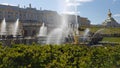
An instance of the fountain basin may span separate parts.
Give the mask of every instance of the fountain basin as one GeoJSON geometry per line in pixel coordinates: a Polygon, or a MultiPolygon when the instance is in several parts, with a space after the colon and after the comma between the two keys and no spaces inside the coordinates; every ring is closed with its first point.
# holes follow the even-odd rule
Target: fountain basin
{"type": "Polygon", "coordinates": [[[46,44],[46,42],[47,36],[40,36],[38,37],[37,38],[37,43],[40,44],[46,44]]]}

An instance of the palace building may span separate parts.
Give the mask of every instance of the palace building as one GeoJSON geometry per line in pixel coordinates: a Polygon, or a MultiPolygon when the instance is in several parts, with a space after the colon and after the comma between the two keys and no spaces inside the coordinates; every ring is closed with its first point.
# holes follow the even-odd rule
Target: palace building
{"type": "MultiPolygon", "coordinates": [[[[20,23],[21,28],[20,26],[21,31],[19,32],[24,32],[23,35],[26,36],[34,36],[38,34],[39,32],[40,27],[42,24],[44,22],[48,29],[48,33],[55,28],[62,22],[61,19],[62,15],[59,14],[55,11],[46,10],[42,10],[41,7],[38,11],[35,7],[34,9],[30,3],[29,6],[30,7],[26,7],[22,8],[18,5],[18,6],[5,5],[1,5],[0,3],[0,24],[5,17],[7,23],[7,27],[8,31],[10,31],[9,33],[8,34],[12,33],[11,32],[11,30],[10,32],[11,27],[15,27],[11,24],[15,23],[15,22],[18,18],[20,23]]],[[[79,24],[81,25],[88,26],[90,25],[90,21],[86,18],[85,18],[78,16],[77,19],[79,24]]],[[[69,22],[75,23],[73,17],[75,17],[75,15],[68,15],[69,19],[68,18],[69,22]]]]}

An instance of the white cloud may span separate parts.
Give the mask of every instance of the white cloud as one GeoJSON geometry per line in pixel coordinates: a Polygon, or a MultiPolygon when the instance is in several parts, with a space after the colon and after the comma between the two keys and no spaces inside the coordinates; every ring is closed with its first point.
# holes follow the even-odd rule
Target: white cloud
{"type": "Polygon", "coordinates": [[[62,13],[65,14],[75,14],[73,15],[78,14],[81,12],[68,11],[65,11],[65,12],[62,13]]]}
{"type": "Polygon", "coordinates": [[[114,14],[116,15],[112,15],[115,17],[120,17],[120,14],[114,14]]]}
{"type": "Polygon", "coordinates": [[[114,16],[116,21],[120,24],[120,14],[114,14],[116,15],[112,15],[114,16]]]}
{"type": "Polygon", "coordinates": [[[3,5],[10,5],[7,3],[0,3],[3,5]]]}
{"type": "Polygon", "coordinates": [[[95,1],[93,0],[65,0],[67,6],[78,6],[83,4],[81,3],[85,3],[95,1]]]}
{"type": "Polygon", "coordinates": [[[16,5],[5,3],[1,3],[1,5],[9,5],[14,6],[16,5]]]}
{"type": "Polygon", "coordinates": [[[81,2],[79,3],[87,2],[91,2],[95,0],[64,0],[68,3],[69,2],[81,2]]]}
{"type": "Polygon", "coordinates": [[[120,0],[112,0],[114,4],[115,3],[120,0]]]}
{"type": "Polygon", "coordinates": [[[113,0],[113,2],[116,2],[118,0],[113,0]]]}
{"type": "Polygon", "coordinates": [[[84,5],[84,3],[93,2],[95,0],[64,0],[62,4],[63,8],[62,6],[63,10],[62,13],[73,14],[77,14],[74,12],[71,11],[76,11],[77,13],[77,8],[80,6],[84,5]],[[71,12],[66,12],[66,11],[70,11],[71,12]]]}
{"type": "Polygon", "coordinates": [[[115,19],[120,25],[120,18],[115,18],[115,19]]]}
{"type": "Polygon", "coordinates": [[[67,6],[78,6],[83,4],[77,3],[67,3],[67,6]]]}
{"type": "Polygon", "coordinates": [[[78,2],[92,2],[94,0],[75,0],[78,2]]]}

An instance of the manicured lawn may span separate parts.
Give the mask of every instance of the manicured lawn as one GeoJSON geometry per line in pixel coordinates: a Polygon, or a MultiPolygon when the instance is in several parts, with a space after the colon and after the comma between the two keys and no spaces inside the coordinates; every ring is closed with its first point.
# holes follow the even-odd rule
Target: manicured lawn
{"type": "Polygon", "coordinates": [[[114,42],[119,42],[120,44],[120,37],[104,37],[102,41],[114,42]]]}
{"type": "Polygon", "coordinates": [[[105,34],[116,34],[114,33],[120,34],[120,26],[119,28],[115,27],[117,28],[108,27],[110,28],[100,27],[90,27],[90,31],[94,33],[95,32],[100,29],[104,29],[103,32],[105,34]]]}

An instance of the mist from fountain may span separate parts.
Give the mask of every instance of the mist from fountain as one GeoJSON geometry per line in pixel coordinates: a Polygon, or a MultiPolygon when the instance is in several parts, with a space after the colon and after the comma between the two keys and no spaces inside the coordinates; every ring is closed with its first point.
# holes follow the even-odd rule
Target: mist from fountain
{"type": "Polygon", "coordinates": [[[96,31],[92,37],[93,38],[97,36],[97,34],[101,34],[104,29],[100,29],[96,31]]]}
{"type": "Polygon", "coordinates": [[[56,28],[58,29],[54,29],[53,32],[50,33],[47,38],[47,42],[45,43],[50,44],[60,44],[62,42],[58,40],[60,40],[60,36],[62,32],[62,29],[60,28],[56,28]]]}
{"type": "Polygon", "coordinates": [[[40,28],[39,32],[38,37],[43,36],[47,36],[47,26],[46,28],[44,21],[42,25],[40,28]]]}
{"type": "Polygon", "coordinates": [[[19,20],[18,18],[14,24],[14,26],[12,32],[12,33],[15,38],[17,34],[19,29],[19,20]]]}
{"type": "Polygon", "coordinates": [[[46,44],[60,44],[64,42],[64,38],[68,35],[69,30],[67,20],[66,22],[65,16],[61,17],[64,18],[62,20],[62,24],[61,22],[60,26],[57,26],[59,27],[55,29],[51,32],[50,33],[47,38],[46,44]]]}
{"type": "Polygon", "coordinates": [[[83,35],[83,41],[87,40],[89,35],[90,29],[88,28],[86,28],[83,35]]]}
{"type": "Polygon", "coordinates": [[[1,33],[0,31],[1,35],[6,35],[6,23],[5,18],[4,18],[1,24],[1,33]]]}
{"type": "Polygon", "coordinates": [[[89,44],[91,45],[100,43],[98,42],[100,41],[103,39],[102,35],[101,35],[104,29],[99,29],[99,31],[98,29],[90,39],[89,44]]]}
{"type": "MultiPolygon", "coordinates": [[[[47,38],[47,42],[45,43],[50,44],[60,44],[64,42],[65,37],[67,37],[69,33],[71,28],[68,27],[68,23],[67,16],[63,15],[62,17],[62,21],[60,25],[61,26],[57,26],[59,27],[57,28],[50,32],[50,33],[47,38]]],[[[77,34],[78,34],[78,30],[77,32],[78,27],[77,16],[77,6],[75,6],[75,16],[76,14],[75,21],[76,19],[75,24],[76,27],[73,29],[75,29],[77,34]]],[[[68,11],[69,7],[70,6],[66,5],[64,6],[65,10],[64,8],[63,13],[68,11]]],[[[67,4],[71,4],[71,2],[66,2],[67,4]]]]}

